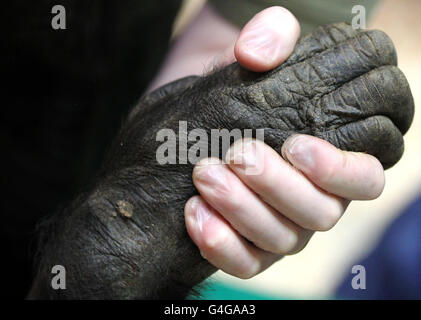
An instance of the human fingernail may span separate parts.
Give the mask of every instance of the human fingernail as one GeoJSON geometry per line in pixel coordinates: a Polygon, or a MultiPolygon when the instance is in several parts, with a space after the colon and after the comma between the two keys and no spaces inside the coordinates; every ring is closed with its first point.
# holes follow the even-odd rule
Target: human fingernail
{"type": "Polygon", "coordinates": [[[205,161],[201,161],[195,166],[193,175],[196,181],[197,181],[203,185],[208,186],[218,187],[228,189],[227,178],[225,172],[224,164],[220,161],[217,163],[207,160],[205,161]]]}
{"type": "Polygon", "coordinates": [[[207,206],[202,203],[196,207],[195,216],[197,225],[201,233],[203,231],[203,227],[205,223],[209,220],[212,214],[207,206]]]}
{"type": "Polygon", "coordinates": [[[279,53],[281,46],[278,35],[275,31],[268,27],[268,21],[260,16],[256,16],[256,17],[252,19],[246,27],[242,37],[240,36],[238,42],[242,45],[244,50],[246,50],[248,54],[254,57],[261,59],[268,59],[272,60],[279,55],[279,53]]]}
{"type": "Polygon", "coordinates": [[[311,142],[309,138],[305,135],[298,135],[298,134],[290,137],[285,141],[282,147],[282,155],[284,159],[289,161],[293,165],[299,169],[305,171],[313,169],[314,165],[314,160],[312,150],[311,142]]]}
{"type": "Polygon", "coordinates": [[[233,144],[228,151],[226,157],[226,161],[229,163],[243,168],[256,166],[257,162],[255,142],[252,140],[246,141],[248,140],[242,140],[244,141],[239,141],[233,144]]]}
{"type": "Polygon", "coordinates": [[[227,163],[234,167],[243,171],[247,175],[258,175],[262,173],[264,168],[264,148],[263,143],[257,140],[251,139],[244,139],[233,144],[228,151],[225,158],[227,163]]]}
{"type": "Polygon", "coordinates": [[[300,28],[297,20],[287,9],[277,6],[265,9],[256,15],[246,24],[241,33],[235,47],[236,56],[240,64],[258,72],[270,70],[286,60],[292,52],[300,32],[300,28]]]}

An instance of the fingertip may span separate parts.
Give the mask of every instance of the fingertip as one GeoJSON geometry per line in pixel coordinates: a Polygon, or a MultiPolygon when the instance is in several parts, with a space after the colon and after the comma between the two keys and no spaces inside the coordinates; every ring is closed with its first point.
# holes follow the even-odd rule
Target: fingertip
{"type": "Polygon", "coordinates": [[[286,60],[293,50],[300,33],[300,27],[298,21],[291,12],[284,8],[279,6],[275,6],[266,9],[255,15],[243,28],[235,45],[234,52],[236,58],[240,65],[252,71],[258,72],[262,72],[270,70],[278,66],[286,60]]]}
{"type": "Polygon", "coordinates": [[[197,232],[197,222],[195,210],[196,210],[201,201],[200,196],[192,196],[186,203],[184,207],[184,215],[186,227],[187,231],[194,242],[196,242],[198,237],[197,232]]]}
{"type": "Polygon", "coordinates": [[[295,167],[305,174],[311,181],[326,191],[349,200],[371,200],[380,196],[384,188],[385,183],[385,179],[383,167],[378,159],[371,155],[359,152],[343,151],[323,139],[307,135],[300,134],[292,136],[286,140],[282,148],[282,155],[286,159],[295,167]]]}
{"type": "Polygon", "coordinates": [[[209,225],[215,224],[215,218],[217,214],[205,201],[201,196],[193,196],[186,203],[184,212],[185,218],[186,228],[189,235],[195,244],[201,249],[206,242],[208,232],[209,225]]]}
{"type": "Polygon", "coordinates": [[[385,186],[385,172],[383,166],[379,160],[375,157],[371,155],[367,154],[359,154],[362,156],[367,158],[367,166],[371,167],[372,174],[374,178],[367,182],[372,183],[366,188],[370,191],[366,193],[366,198],[360,200],[372,200],[377,199],[381,195],[384,190],[385,186]]]}
{"type": "Polygon", "coordinates": [[[193,196],[187,201],[184,207],[184,214],[186,218],[191,216],[194,211],[194,210],[200,202],[200,196],[193,196]]]}
{"type": "MultiPolygon", "coordinates": [[[[317,167],[315,163],[315,156],[321,153],[322,154],[328,148],[330,148],[330,144],[323,140],[310,135],[302,134],[294,134],[287,138],[282,146],[281,151],[282,157],[296,167],[306,173],[311,173],[317,167]]],[[[330,149],[329,152],[333,152],[330,149]]]]}

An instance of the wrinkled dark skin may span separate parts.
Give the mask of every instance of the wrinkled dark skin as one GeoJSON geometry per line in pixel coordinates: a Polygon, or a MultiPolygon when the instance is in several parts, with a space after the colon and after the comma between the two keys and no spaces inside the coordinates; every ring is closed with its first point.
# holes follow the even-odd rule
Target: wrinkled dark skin
{"type": "Polygon", "coordinates": [[[185,202],[196,193],[191,177],[193,165],[159,165],[155,157],[157,148],[162,142],[155,141],[159,129],[168,128],[178,132],[178,121],[187,121],[190,129],[196,128],[210,129],[217,128],[235,129],[265,128],[265,142],[279,152],[286,138],[296,132],[309,134],[325,139],[341,149],[368,153],[377,157],[386,169],[393,166],[403,154],[403,135],[409,128],[414,112],[413,99],[406,79],[398,68],[395,50],[390,39],[380,31],[355,31],[345,23],[319,28],[312,34],[300,40],[291,56],[283,65],[268,73],[258,74],[247,71],[235,63],[205,77],[188,77],[167,85],[148,95],[144,96],[130,114],[109,152],[100,176],[90,189],[61,214],[57,215],[50,226],[52,230],[48,241],[42,247],[39,273],[30,296],[32,298],[99,298],[110,299],[159,298],[184,298],[192,287],[213,273],[216,269],[204,260],[186,233],[183,212],[185,202]],[[58,264],[66,266],[67,290],[50,291],[51,266],[58,264]],[[117,203],[122,200],[129,203],[133,211],[130,217],[119,214],[117,203]]]}

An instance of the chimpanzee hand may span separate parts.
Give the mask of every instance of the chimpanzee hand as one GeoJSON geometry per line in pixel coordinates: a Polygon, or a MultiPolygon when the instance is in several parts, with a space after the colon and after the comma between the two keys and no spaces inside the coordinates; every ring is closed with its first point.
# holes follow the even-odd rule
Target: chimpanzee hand
{"type": "MultiPolygon", "coordinates": [[[[178,150],[182,147],[181,138],[186,132],[180,131],[180,121],[185,121],[190,129],[199,128],[208,133],[213,129],[235,129],[264,128],[265,141],[273,150],[263,144],[264,161],[262,174],[251,177],[243,174],[244,165],[214,166],[195,170],[195,183],[202,195],[224,218],[208,207],[209,219],[202,224],[202,232],[220,227],[227,232],[225,238],[227,247],[240,254],[240,261],[250,267],[240,271],[235,265],[225,270],[245,277],[253,275],[278,258],[278,254],[299,250],[310,235],[310,230],[325,230],[333,225],[346,206],[346,201],[340,198],[362,198],[357,187],[377,182],[367,198],[375,197],[382,189],[382,170],[375,160],[359,154],[342,154],[326,142],[293,138],[287,141],[283,156],[305,174],[296,172],[278,156],[286,139],[296,133],[310,134],[328,141],[343,150],[365,152],[376,156],[385,167],[393,165],[401,156],[403,149],[402,135],[409,127],[413,114],[412,97],[404,76],[396,67],[396,55],[390,39],[379,31],[359,32],[344,24],[318,28],[313,34],[300,40],[290,58],[277,69],[259,75],[233,64],[205,77],[189,77],[167,85],[144,97],[132,111],[111,148],[98,180],[62,214],[55,217],[52,235],[41,251],[40,271],[31,297],[44,296],[70,298],[159,298],[184,297],[192,287],[216,270],[202,258],[186,233],[182,211],[186,201],[197,193],[191,178],[193,165],[176,155],[177,164],[159,164],[156,153],[163,144],[157,138],[162,129],[176,133],[178,150]],[[65,265],[67,278],[67,290],[51,291],[48,279],[52,265],[65,265]],[[223,169],[227,183],[213,190],[206,190],[204,178],[216,178],[207,185],[215,186],[223,169]],[[367,184],[354,181],[367,171],[367,166],[376,168],[367,184]],[[334,165],[331,171],[313,170],[327,159],[334,165]],[[248,218],[255,222],[261,218],[263,223],[257,223],[255,230],[243,223],[248,218]],[[237,231],[257,245],[247,247],[237,231]],[[232,191],[232,202],[217,196],[232,191]],[[318,214],[308,215],[310,203],[318,214]],[[263,214],[251,217],[253,207],[263,214]],[[283,188],[289,188],[289,194],[278,192],[283,188]],[[244,209],[242,201],[252,207],[244,209]],[[257,229],[261,237],[255,238],[257,229]]],[[[204,253],[213,264],[219,265],[224,256],[217,245],[205,241],[204,253]]],[[[199,198],[186,206],[193,209],[208,206],[199,198]]],[[[194,228],[193,221],[188,228],[193,238],[203,250],[194,228]]],[[[188,150],[197,141],[187,141],[188,150]]],[[[259,142],[246,146],[258,146],[259,142]]]]}
{"type": "MultiPolygon", "coordinates": [[[[384,169],[376,158],[368,154],[339,150],[324,140],[308,135],[296,135],[286,141],[282,147],[283,158],[266,144],[248,139],[238,142],[228,151],[227,165],[216,159],[205,159],[196,165],[193,176],[194,183],[201,195],[192,197],[185,207],[186,226],[190,235],[208,261],[223,271],[242,278],[248,278],[260,272],[285,255],[297,253],[307,244],[314,231],[331,229],[342,215],[350,200],[362,200],[373,199],[379,196],[384,186],[384,169]],[[247,175],[245,171],[256,171],[256,166],[261,166],[259,175],[247,175]],[[240,159],[240,166],[229,159],[240,159]]],[[[284,61],[291,53],[299,32],[298,22],[288,11],[279,7],[271,7],[258,14],[244,28],[235,47],[235,58],[243,67],[261,72],[270,70],[284,61]]],[[[234,60],[234,53],[232,49],[224,54],[225,60],[234,60]]]]}

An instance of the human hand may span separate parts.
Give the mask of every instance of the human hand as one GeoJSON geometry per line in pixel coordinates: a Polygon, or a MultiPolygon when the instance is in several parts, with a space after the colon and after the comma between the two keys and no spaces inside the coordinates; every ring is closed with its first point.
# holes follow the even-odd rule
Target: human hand
{"type": "MultiPolygon", "coordinates": [[[[312,136],[296,134],[287,139],[282,148],[282,157],[269,146],[260,141],[248,139],[235,142],[228,151],[225,165],[220,159],[208,158],[201,161],[194,167],[193,182],[200,194],[189,199],[185,207],[185,219],[188,233],[206,259],[216,267],[232,275],[242,278],[249,278],[261,272],[285,255],[295,254],[304,248],[315,231],[325,231],[331,229],[339,220],[351,200],[367,200],[379,197],[384,187],[384,172],[381,163],[374,157],[368,154],[342,151],[326,141],[312,136]],[[259,166],[260,174],[247,174],[247,170],[252,170],[259,166]]],[[[254,17],[243,29],[231,55],[245,68],[260,72],[267,71],[280,65],[291,53],[299,34],[299,25],[291,13],[281,7],[273,7],[265,10],[254,17]]],[[[229,53],[224,55],[226,63],[232,60],[229,53]]]]}

